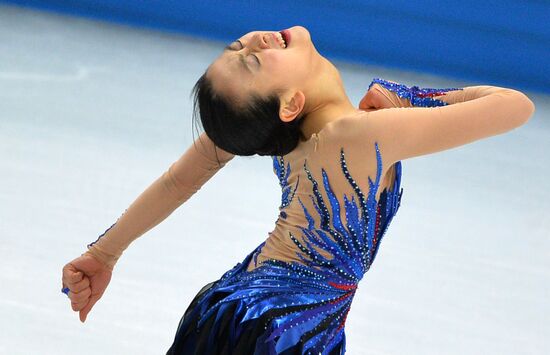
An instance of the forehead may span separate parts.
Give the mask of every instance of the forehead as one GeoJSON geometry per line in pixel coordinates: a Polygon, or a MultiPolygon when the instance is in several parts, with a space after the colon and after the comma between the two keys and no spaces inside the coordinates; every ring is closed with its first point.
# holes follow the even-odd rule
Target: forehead
{"type": "MultiPolygon", "coordinates": [[[[207,69],[207,77],[211,80],[216,91],[234,98],[240,102],[242,97],[246,97],[251,90],[254,84],[253,75],[245,69],[239,59],[239,55],[234,51],[228,50],[224,50],[221,54],[207,69]]],[[[255,34],[267,31],[251,31],[231,41],[228,46],[233,45],[236,50],[240,46],[234,42],[241,40],[244,44],[255,34]]]]}
{"type": "Polygon", "coordinates": [[[246,97],[246,93],[250,90],[251,81],[246,72],[243,68],[239,68],[239,63],[238,58],[234,55],[228,55],[232,52],[226,52],[221,55],[208,67],[206,75],[211,81],[215,91],[227,97],[231,97],[240,103],[242,97],[246,97]]]}

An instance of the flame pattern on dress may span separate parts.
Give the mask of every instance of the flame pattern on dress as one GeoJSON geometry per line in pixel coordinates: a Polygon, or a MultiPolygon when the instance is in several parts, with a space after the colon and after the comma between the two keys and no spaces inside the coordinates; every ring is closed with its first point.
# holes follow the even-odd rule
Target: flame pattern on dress
{"type": "Polygon", "coordinates": [[[291,172],[290,163],[287,163],[286,168],[284,164],[285,162],[283,156],[272,156],[273,164],[273,169],[277,176],[282,190],[282,194],[280,208],[280,218],[286,219],[287,216],[284,210],[291,203],[299,184],[299,176],[297,179],[295,186],[292,188],[288,183],[288,178],[291,172]]]}
{"type": "Polygon", "coordinates": [[[308,227],[300,226],[303,236],[302,242],[289,232],[290,237],[299,248],[298,255],[302,262],[290,262],[273,259],[264,260],[260,266],[249,272],[245,270],[251,258],[265,243],[261,244],[240,263],[223,275],[211,288],[201,295],[203,302],[199,302],[188,319],[196,319],[197,330],[213,317],[217,320],[223,317],[231,305],[238,304],[229,321],[233,330],[230,341],[234,344],[245,333],[249,322],[258,322],[265,331],[256,341],[256,354],[281,354],[286,351],[305,354],[343,354],[345,350],[344,326],[358,283],[374,261],[382,237],[399,206],[402,193],[400,189],[401,163],[396,163],[396,178],[390,190],[385,189],[380,196],[380,201],[376,201],[376,192],[379,186],[382,167],[380,151],[376,142],[377,172],[374,182],[369,176],[369,194],[363,193],[348,170],[343,148],[340,155],[341,169],[356,195],[350,197],[343,195],[344,205],[340,205],[331,187],[327,172],[322,168],[323,189],[328,197],[329,209],[319,190],[318,182],[313,178],[305,162],[303,167],[312,185],[313,193],[311,197],[320,222],[317,227],[312,214],[298,198],[308,222],[308,227]],[[327,258],[319,253],[319,248],[327,252],[333,257],[327,258]],[[340,208],[345,210],[346,221],[340,219],[340,208]]]}

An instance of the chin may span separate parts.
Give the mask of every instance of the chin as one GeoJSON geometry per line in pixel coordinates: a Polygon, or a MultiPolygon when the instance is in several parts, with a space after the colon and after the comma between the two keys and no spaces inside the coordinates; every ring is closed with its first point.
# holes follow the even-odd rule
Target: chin
{"type": "Polygon", "coordinates": [[[317,61],[319,62],[318,66],[324,71],[334,72],[334,71],[338,72],[338,71],[335,65],[328,59],[319,54],[317,55],[318,59],[317,61]]]}

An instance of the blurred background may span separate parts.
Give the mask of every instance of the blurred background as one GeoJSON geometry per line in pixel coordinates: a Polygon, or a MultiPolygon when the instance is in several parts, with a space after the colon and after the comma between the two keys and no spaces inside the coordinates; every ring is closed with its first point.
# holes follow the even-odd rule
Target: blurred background
{"type": "Polygon", "coordinates": [[[382,243],[375,265],[363,278],[346,322],[347,354],[550,354],[550,181],[550,4],[545,1],[394,1],[390,2],[358,1],[138,1],[78,0],[74,1],[0,1],[0,306],[0,354],[164,354],[171,344],[180,318],[199,288],[226,272],[266,238],[277,218],[281,192],[268,157],[236,157],[172,215],[132,244],[117,264],[110,286],[82,325],[61,290],[61,267],[77,256],[121,215],[133,200],[183,154],[193,140],[190,93],[193,84],[228,43],[252,30],[280,30],[297,24],[307,27],[319,52],[333,62],[340,71],[350,99],[357,104],[375,77],[417,86],[437,88],[488,85],[503,86],[522,91],[534,101],[537,111],[528,123],[510,132],[437,154],[403,161],[402,204],[382,243]]]}

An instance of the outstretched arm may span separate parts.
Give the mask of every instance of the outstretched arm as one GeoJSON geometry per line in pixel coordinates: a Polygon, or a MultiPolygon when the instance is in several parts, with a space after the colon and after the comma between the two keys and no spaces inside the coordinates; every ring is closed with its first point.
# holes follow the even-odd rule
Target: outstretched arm
{"type": "Polygon", "coordinates": [[[222,167],[233,158],[233,154],[226,152],[215,146],[204,132],[189,148],[186,152],[144,191],[136,199],[110,228],[105,231],[97,240],[88,245],[88,250],[84,253],[91,255],[112,269],[123,252],[133,241],[157,225],[166,218],[177,208],[187,200],[222,167]]]}

